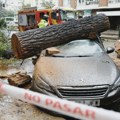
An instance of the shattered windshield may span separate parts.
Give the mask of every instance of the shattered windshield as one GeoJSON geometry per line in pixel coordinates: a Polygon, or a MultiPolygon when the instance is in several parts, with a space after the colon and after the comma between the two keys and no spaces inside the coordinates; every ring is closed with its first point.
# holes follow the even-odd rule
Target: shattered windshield
{"type": "Polygon", "coordinates": [[[77,56],[81,56],[79,57],[86,56],[92,56],[99,53],[103,52],[102,48],[93,40],[85,39],[83,40],[78,40],[67,43],[67,44],[56,47],[60,52],[59,54],[55,54],[54,56],[65,56],[67,57],[74,56],[72,57],[77,56]]]}

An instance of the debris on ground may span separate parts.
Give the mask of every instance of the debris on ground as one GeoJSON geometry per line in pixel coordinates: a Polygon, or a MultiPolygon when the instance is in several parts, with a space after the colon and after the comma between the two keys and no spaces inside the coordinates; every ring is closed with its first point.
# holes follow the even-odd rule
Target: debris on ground
{"type": "Polygon", "coordinates": [[[26,74],[28,73],[23,73],[19,72],[8,76],[8,81],[10,85],[21,87],[31,82],[32,78],[28,75],[26,74]]]}
{"type": "Polygon", "coordinates": [[[10,85],[17,86],[18,87],[22,87],[30,85],[32,78],[28,75],[26,74],[28,73],[24,73],[19,72],[6,76],[0,76],[0,78],[7,78],[10,85]]]}

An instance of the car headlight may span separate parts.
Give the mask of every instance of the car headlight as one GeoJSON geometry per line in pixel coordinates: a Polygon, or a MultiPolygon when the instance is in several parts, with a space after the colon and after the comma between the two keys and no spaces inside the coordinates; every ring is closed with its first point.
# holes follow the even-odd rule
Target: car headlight
{"type": "Polygon", "coordinates": [[[112,90],[114,90],[118,88],[119,86],[120,88],[120,76],[115,82],[113,85],[112,90]]]}
{"type": "Polygon", "coordinates": [[[50,85],[40,77],[38,78],[40,79],[35,79],[34,82],[36,85],[38,87],[47,91],[53,92],[53,91],[50,85]]]}
{"type": "Polygon", "coordinates": [[[119,89],[118,89],[120,86],[120,76],[115,82],[112,87],[110,93],[109,92],[108,97],[114,96],[117,92],[119,89]]]}

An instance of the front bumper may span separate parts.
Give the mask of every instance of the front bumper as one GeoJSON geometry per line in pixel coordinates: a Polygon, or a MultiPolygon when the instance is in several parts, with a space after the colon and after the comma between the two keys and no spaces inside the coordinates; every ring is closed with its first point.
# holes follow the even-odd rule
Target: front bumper
{"type": "Polygon", "coordinates": [[[65,99],[72,101],[78,102],[77,101],[80,103],[81,100],[94,100],[92,101],[97,100],[95,101],[100,100],[100,102],[99,106],[97,102],[94,106],[96,106],[106,108],[111,108],[112,109],[116,105],[117,106],[119,102],[120,104],[120,88],[118,88],[117,92],[112,96],[108,97],[109,89],[107,92],[104,96],[98,97],[94,96],[96,97],[85,97],[85,95],[82,99],[82,97],[73,97],[75,96],[69,97],[64,97],[59,94],[58,90],[55,89],[53,92],[51,92],[39,87],[34,83],[34,85],[32,85],[32,89],[31,90],[41,93],[51,96],[60,98],[65,99]]]}

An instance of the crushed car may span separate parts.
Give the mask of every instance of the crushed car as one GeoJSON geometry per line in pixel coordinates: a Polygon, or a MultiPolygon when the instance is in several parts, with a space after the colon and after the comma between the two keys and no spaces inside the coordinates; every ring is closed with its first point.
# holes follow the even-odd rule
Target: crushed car
{"type": "Polygon", "coordinates": [[[105,48],[102,41],[98,35],[93,39],[91,38],[81,39],[77,39],[68,43],[57,46],[53,48],[49,48],[43,51],[40,56],[35,66],[33,77],[32,88],[30,88],[34,91],[42,93],[48,95],[61,98],[80,103],[88,104],[88,105],[101,107],[106,108],[110,108],[120,112],[120,71],[118,68],[109,56],[108,54],[113,52],[114,48],[111,47],[105,48]]]}

